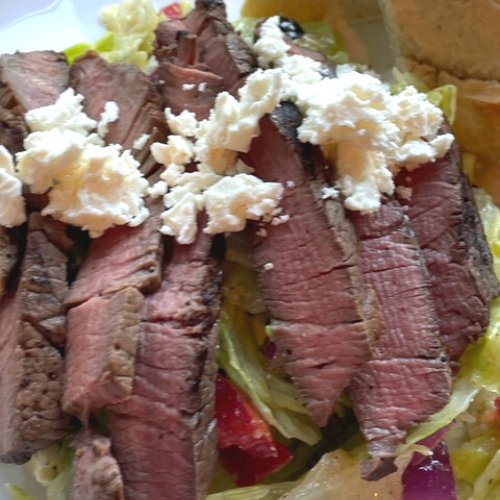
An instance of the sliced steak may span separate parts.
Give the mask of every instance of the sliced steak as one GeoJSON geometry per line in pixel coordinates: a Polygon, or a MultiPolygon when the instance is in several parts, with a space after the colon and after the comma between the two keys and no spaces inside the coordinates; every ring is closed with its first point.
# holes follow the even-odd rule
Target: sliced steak
{"type": "Polygon", "coordinates": [[[65,249],[66,243],[60,232],[64,226],[48,218],[43,220],[37,213],[29,215],[26,254],[21,267],[20,277],[14,289],[0,305],[0,399],[2,403],[0,410],[0,457],[1,461],[21,463],[29,459],[32,453],[48,446],[66,434],[67,420],[61,409],[63,366],[61,354],[50,342],[61,343],[65,337],[64,317],[61,305],[64,301],[67,257],[53,242],[60,244],[63,239],[65,249]]]}
{"type": "Polygon", "coordinates": [[[436,306],[441,334],[449,356],[454,360],[458,359],[469,343],[474,342],[485,330],[489,322],[489,307],[491,300],[499,294],[499,286],[492,267],[492,259],[469,183],[462,171],[460,154],[456,142],[445,157],[432,164],[424,165],[412,172],[402,171],[397,179],[397,184],[411,189],[410,199],[401,198],[401,203],[405,205],[418,241],[423,250],[431,281],[431,287],[436,306]]]}
{"type": "Polygon", "coordinates": [[[218,255],[221,241],[200,233],[197,241],[191,246],[173,245],[171,259],[165,269],[161,289],[146,298],[143,329],[136,360],[133,394],[127,401],[113,407],[110,422],[114,454],[118,461],[124,478],[126,498],[130,500],[155,498],[193,500],[204,500],[216,461],[216,430],[214,418],[214,397],[216,372],[217,338],[216,321],[219,313],[220,291],[220,259],[218,255]]]}
{"type": "Polygon", "coordinates": [[[370,215],[352,214],[356,233],[360,241],[362,266],[365,281],[375,290],[380,310],[381,334],[374,347],[375,359],[367,361],[358,371],[350,385],[349,390],[355,413],[367,442],[372,459],[364,464],[363,473],[366,479],[376,480],[396,470],[393,460],[396,454],[396,448],[404,439],[408,430],[419,423],[427,420],[449,401],[451,386],[451,370],[441,340],[434,304],[424,258],[402,207],[396,200],[386,200],[378,212],[370,215]]]}
{"type": "Polygon", "coordinates": [[[158,86],[163,97],[166,107],[170,107],[173,113],[177,115],[187,108],[195,113],[198,120],[207,119],[213,106],[215,98],[223,89],[223,82],[222,78],[210,72],[198,70],[193,68],[181,67],[169,62],[165,62],[160,64],[157,70],[159,81],[158,86]]]}
{"type": "Polygon", "coordinates": [[[260,122],[261,135],[253,140],[250,151],[244,159],[264,181],[280,182],[289,186],[286,190],[280,206],[290,219],[284,224],[266,226],[267,237],[255,237],[254,258],[259,273],[263,297],[272,318],[272,330],[279,358],[297,386],[315,422],[324,427],[328,421],[336,401],[358,368],[370,355],[370,341],[374,334],[375,316],[369,293],[363,283],[356,237],[340,200],[321,200],[322,173],[325,164],[318,148],[299,142],[296,136],[296,128],[301,122],[300,112],[292,103],[284,103],[269,116],[264,117],[260,122]]]}
{"type": "Polygon", "coordinates": [[[198,36],[198,44],[200,48],[199,60],[206,65],[211,72],[222,77],[224,82],[224,88],[234,94],[249,74],[253,72],[257,66],[256,57],[248,46],[234,30],[233,26],[228,22],[226,12],[224,0],[197,0],[194,8],[183,21],[188,31],[198,36]]]}
{"type": "Polygon", "coordinates": [[[98,121],[104,109],[105,102],[115,101],[119,108],[119,117],[117,121],[110,123],[105,139],[108,144],[120,144],[126,149],[132,149],[134,142],[144,134],[160,133],[165,140],[167,130],[160,96],[146,75],[137,67],[128,63],[110,64],[95,53],[90,52],[75,61],[71,68],[71,85],[77,93],[82,94],[85,98],[83,103],[86,113],[92,118],[98,121]]]}
{"type": "Polygon", "coordinates": [[[159,287],[161,279],[161,263],[163,256],[163,248],[162,237],[159,231],[161,224],[160,214],[163,209],[162,200],[149,200],[148,205],[151,215],[145,222],[137,227],[119,226],[109,229],[100,237],[93,240],[88,253],[71,288],[67,302],[69,306],[74,306],[82,303],[94,296],[109,294],[130,287],[134,287],[143,292],[151,291],[159,287]]]}
{"type": "Polygon", "coordinates": [[[73,468],[72,484],[68,500],[125,500],[122,479],[118,464],[111,454],[110,445],[110,440],[90,430],[82,430],[73,443],[75,450],[73,468]]]}
{"type": "Polygon", "coordinates": [[[65,225],[48,217],[43,217],[37,212],[30,214],[28,229],[28,233],[21,277],[20,293],[22,294],[23,310],[22,319],[29,322],[53,344],[60,347],[64,345],[66,338],[66,308],[65,303],[68,294],[67,275],[68,258],[67,254],[73,243],[67,235],[65,225]]]}
{"type": "Polygon", "coordinates": [[[0,226],[0,301],[3,296],[7,288],[9,279],[18,259],[18,231],[10,230],[0,226]]]}
{"type": "Polygon", "coordinates": [[[28,128],[25,122],[23,115],[12,110],[6,109],[0,106],[0,144],[7,148],[10,153],[13,154],[23,151],[23,143],[25,138],[29,133],[28,128]]]}
{"type": "Polygon", "coordinates": [[[143,295],[134,288],[127,288],[109,296],[94,297],[77,307],[70,310],[68,316],[69,329],[68,333],[65,390],[63,400],[63,408],[67,413],[77,416],[84,422],[88,422],[88,417],[107,405],[123,401],[131,394],[134,371],[134,363],[141,326],[141,315],[144,299],[143,295]]]}
{"type": "Polygon", "coordinates": [[[13,109],[18,103],[22,108],[24,112],[36,108],[53,104],[64,90],[69,86],[69,69],[66,58],[63,54],[50,51],[34,51],[25,53],[17,52],[11,55],[5,54],[0,57],[0,101],[5,109],[13,109]]]}

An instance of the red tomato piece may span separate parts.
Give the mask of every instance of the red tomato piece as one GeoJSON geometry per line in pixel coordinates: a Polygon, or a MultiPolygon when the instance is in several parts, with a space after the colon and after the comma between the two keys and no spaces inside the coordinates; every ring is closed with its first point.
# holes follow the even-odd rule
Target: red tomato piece
{"type": "Polygon", "coordinates": [[[264,458],[257,458],[244,451],[234,446],[219,451],[219,457],[222,465],[235,479],[236,484],[241,487],[246,486],[250,486],[258,483],[272,473],[280,469],[292,459],[293,455],[288,448],[278,442],[275,442],[277,453],[276,457],[264,458]]]}
{"type": "Polygon", "coordinates": [[[256,458],[268,458],[277,457],[277,451],[276,444],[269,425],[254,406],[248,397],[232,384],[226,376],[218,375],[216,386],[216,403],[215,412],[219,430],[218,447],[224,449],[234,446],[256,458]]]}
{"type": "Polygon", "coordinates": [[[180,4],[179,2],[175,2],[168,5],[161,9],[161,13],[162,12],[170,19],[176,19],[180,17],[181,17],[181,9],[180,4]]]}
{"type": "Polygon", "coordinates": [[[500,397],[498,397],[494,400],[494,404],[497,415],[500,419],[500,397]]]}

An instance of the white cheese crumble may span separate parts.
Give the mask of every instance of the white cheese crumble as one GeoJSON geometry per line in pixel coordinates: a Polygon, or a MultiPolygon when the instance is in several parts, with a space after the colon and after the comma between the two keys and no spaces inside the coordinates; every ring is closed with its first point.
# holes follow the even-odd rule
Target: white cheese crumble
{"type": "Polygon", "coordinates": [[[22,192],[22,183],[17,177],[14,166],[13,157],[4,146],[0,146],[0,226],[8,227],[12,227],[20,225],[26,221],[25,201],[22,192]]]}
{"type": "MultiPolygon", "coordinates": [[[[82,96],[69,89],[60,95],[56,104],[30,111],[26,116],[32,132],[25,140],[25,151],[16,155],[19,178],[29,186],[31,192],[36,193],[48,192],[49,202],[42,212],[64,222],[88,229],[91,237],[97,237],[110,227],[125,224],[133,226],[142,223],[149,214],[144,204],[148,183],[139,170],[140,165],[127,150],[120,155],[121,146],[103,147],[103,140],[96,134],[91,132],[98,124],[83,113],[82,96]]],[[[117,107],[108,104],[104,121],[116,117],[117,107]]]]}
{"type": "Polygon", "coordinates": [[[198,91],[201,92],[201,93],[206,91],[207,83],[205,82],[201,82],[198,86],[198,91]]]}
{"type": "Polygon", "coordinates": [[[109,128],[109,124],[118,120],[120,113],[119,107],[116,102],[112,101],[107,101],[104,106],[104,110],[100,116],[100,120],[97,127],[98,135],[104,138],[108,132],[109,128]]]}
{"type": "Polygon", "coordinates": [[[173,134],[181,135],[185,137],[193,137],[196,135],[199,125],[199,123],[196,117],[195,113],[185,110],[178,115],[177,116],[173,114],[171,108],[165,108],[165,115],[168,125],[170,129],[173,134]]]}
{"type": "Polygon", "coordinates": [[[193,157],[194,153],[193,144],[190,140],[182,136],[176,135],[170,135],[167,140],[167,144],[155,143],[151,145],[151,152],[156,162],[165,165],[174,164],[181,165],[185,165],[189,163],[193,157]]]}
{"type": "Polygon", "coordinates": [[[81,104],[84,98],[82,95],[75,95],[73,88],[67,88],[58,98],[55,104],[38,108],[28,111],[25,115],[25,120],[32,132],[39,131],[46,131],[57,128],[76,131],[81,134],[86,135],[96,128],[97,122],[86,115],[81,104]]]}
{"type": "Polygon", "coordinates": [[[278,72],[272,71],[266,72],[258,71],[249,77],[246,84],[239,90],[239,100],[225,92],[219,94],[208,119],[198,122],[194,113],[184,111],[176,117],[169,107],[164,111],[170,130],[175,133],[168,137],[166,144],[155,143],[150,148],[156,161],[166,167],[160,178],[164,184],[151,188],[150,193],[160,193],[166,186],[168,190],[163,198],[166,210],[162,215],[162,233],[173,236],[182,244],[194,243],[198,230],[197,221],[199,212],[203,210],[207,213],[207,224],[203,231],[209,234],[239,231],[243,229],[249,219],[257,220],[267,217],[271,220],[276,211],[284,191],[282,184],[265,182],[252,175],[253,169],[237,158],[238,152],[247,152],[253,138],[259,134],[258,122],[264,114],[271,112],[279,102],[281,80],[278,72]],[[185,166],[194,159],[198,171],[186,173],[185,166]]]}
{"type": "Polygon", "coordinates": [[[388,87],[373,75],[360,73],[349,67],[343,67],[336,78],[325,78],[321,63],[300,55],[288,55],[289,47],[279,26],[279,19],[276,15],[263,23],[259,39],[254,46],[261,66],[277,68],[282,74],[282,89],[280,98],[293,100],[304,114],[304,120],[298,130],[298,136],[301,141],[321,146],[327,156],[337,164],[339,178],[337,186],[346,198],[345,204],[349,209],[370,213],[379,209],[383,193],[392,194],[395,188],[394,177],[403,166],[410,169],[435,160],[444,156],[453,142],[452,134],[438,134],[443,121],[443,112],[427,100],[427,96],[418,92],[414,87],[408,87],[399,94],[392,95],[388,87]]]}
{"type": "Polygon", "coordinates": [[[264,270],[269,271],[274,269],[275,267],[273,263],[269,262],[270,263],[266,263],[263,267],[264,267],[264,270]]]}
{"type": "Polygon", "coordinates": [[[237,152],[248,152],[252,139],[259,134],[258,122],[266,113],[270,113],[279,103],[282,81],[280,72],[273,70],[266,71],[258,70],[249,76],[245,84],[239,91],[239,100],[226,92],[222,92],[217,96],[214,108],[211,112],[209,118],[201,122],[196,134],[197,141],[195,145],[196,158],[202,169],[222,174],[235,163],[237,152]]]}
{"type": "Polygon", "coordinates": [[[120,154],[121,146],[113,145],[108,147],[92,146],[85,148],[78,162],[77,167],[70,175],[61,176],[49,193],[50,202],[42,211],[42,215],[50,215],[59,220],[82,228],[89,231],[91,237],[98,237],[107,229],[114,225],[138,226],[149,216],[149,211],[144,205],[143,197],[147,194],[148,183],[138,169],[139,165],[128,150],[120,154]]]}
{"type": "Polygon", "coordinates": [[[145,147],[150,138],[150,134],[143,134],[135,140],[133,144],[132,149],[140,151],[141,150],[145,147]]]}
{"type": "Polygon", "coordinates": [[[321,198],[325,200],[328,199],[334,199],[338,198],[339,194],[339,192],[336,188],[332,187],[325,186],[321,188],[321,198]]]}
{"type": "Polygon", "coordinates": [[[195,84],[183,84],[182,86],[182,90],[185,91],[189,91],[194,89],[195,88],[195,84]]]}

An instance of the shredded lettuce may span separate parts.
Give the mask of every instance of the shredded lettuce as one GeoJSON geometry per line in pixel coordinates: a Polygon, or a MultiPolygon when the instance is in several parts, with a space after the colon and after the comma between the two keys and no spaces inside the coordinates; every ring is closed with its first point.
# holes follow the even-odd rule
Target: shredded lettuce
{"type": "Polygon", "coordinates": [[[220,318],[220,347],[219,366],[224,369],[233,382],[250,397],[256,407],[267,421],[279,431],[286,438],[296,438],[311,445],[317,443],[320,439],[321,435],[317,426],[313,423],[300,399],[299,395],[294,385],[284,374],[272,370],[267,359],[260,351],[255,339],[265,335],[265,325],[261,318],[250,315],[242,308],[232,305],[226,300],[224,302],[220,318]]]}
{"type": "MultiPolygon", "coordinates": [[[[93,50],[97,52],[105,59],[110,62],[127,62],[138,65],[143,70],[148,65],[153,48],[154,36],[154,31],[161,20],[165,18],[162,14],[157,13],[151,0],[125,0],[121,3],[102,8],[101,17],[102,21],[108,32],[94,44],[78,44],[70,47],[64,51],[70,63],[89,50],[93,50]]],[[[186,1],[183,8],[187,9],[186,1]]]]}
{"type": "Polygon", "coordinates": [[[36,500],[36,499],[27,493],[21,488],[17,486],[9,484],[5,484],[5,488],[13,500],[36,500]]]}

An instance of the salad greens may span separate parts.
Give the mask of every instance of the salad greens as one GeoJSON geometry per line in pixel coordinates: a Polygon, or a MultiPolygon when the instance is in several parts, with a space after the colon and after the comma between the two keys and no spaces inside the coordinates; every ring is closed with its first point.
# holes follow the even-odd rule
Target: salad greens
{"type": "MultiPolygon", "coordinates": [[[[89,50],[94,50],[109,62],[127,62],[138,65],[143,70],[147,66],[153,49],[154,31],[161,20],[165,19],[164,15],[157,12],[150,0],[125,0],[121,3],[102,8],[101,19],[108,32],[94,44],[81,43],[70,47],[64,51],[70,63],[89,50]]],[[[184,0],[181,5],[186,10],[190,4],[184,0]]]]}
{"type": "MultiPolygon", "coordinates": [[[[497,500],[500,496],[500,411],[495,408],[495,400],[500,397],[500,379],[497,368],[500,357],[500,298],[493,302],[491,308],[491,323],[486,333],[477,344],[468,348],[461,360],[461,369],[456,379],[449,404],[425,423],[419,425],[410,432],[406,443],[400,447],[397,472],[375,483],[359,480],[359,467],[366,454],[359,434],[348,428],[349,416],[321,433],[308,414],[294,385],[282,371],[274,369],[265,352],[270,343],[266,329],[268,318],[258,288],[257,275],[250,260],[247,244],[240,235],[233,235],[228,242],[222,289],[224,298],[220,321],[220,349],[219,365],[237,386],[249,396],[255,406],[284,442],[294,451],[295,459],[291,464],[268,479],[275,483],[239,488],[222,472],[216,476],[217,487],[211,491],[228,490],[209,495],[207,500],[301,500],[362,499],[393,500],[402,497],[401,475],[417,442],[455,421],[446,438],[461,500],[497,500]],[[344,438],[352,437],[350,443],[333,451],[324,442],[333,447],[339,445],[331,433],[345,433],[344,438]],[[319,455],[324,455],[308,473],[303,473],[319,455]]],[[[157,13],[150,0],[125,0],[120,4],[103,9],[101,18],[108,32],[94,44],[77,44],[64,51],[70,63],[89,50],[94,50],[110,62],[127,62],[138,65],[142,69],[150,69],[155,27],[166,16],[157,13]]],[[[47,487],[47,500],[65,500],[71,479],[71,435],[64,442],[34,454],[28,465],[38,482],[47,487]]],[[[341,37],[325,22],[302,24],[306,34],[299,43],[305,47],[323,51],[334,65],[348,62],[341,37]]],[[[396,72],[392,92],[399,92],[409,84],[428,94],[429,100],[441,108],[452,124],[456,114],[456,87],[449,85],[430,90],[409,73],[396,72]]],[[[486,233],[494,258],[495,273],[500,277],[500,211],[484,191],[476,190],[476,199],[486,233]]],[[[251,46],[257,18],[242,18],[234,25],[251,46]]],[[[35,500],[18,486],[5,485],[13,500],[35,500]]],[[[464,169],[473,181],[474,156],[464,154],[464,169]]],[[[186,14],[193,6],[186,0],[180,0],[181,15],[186,14]]]]}

